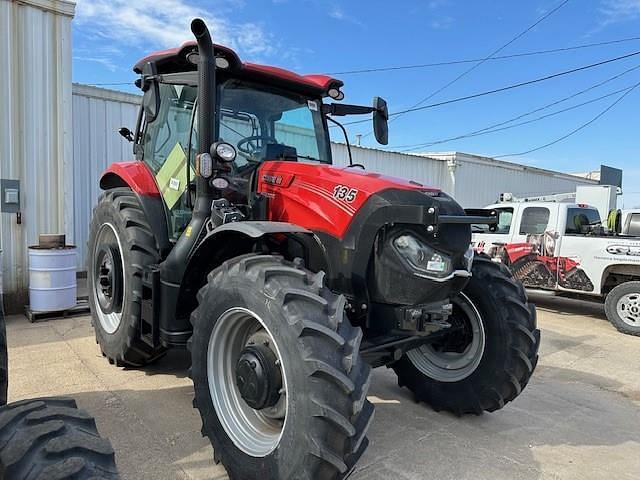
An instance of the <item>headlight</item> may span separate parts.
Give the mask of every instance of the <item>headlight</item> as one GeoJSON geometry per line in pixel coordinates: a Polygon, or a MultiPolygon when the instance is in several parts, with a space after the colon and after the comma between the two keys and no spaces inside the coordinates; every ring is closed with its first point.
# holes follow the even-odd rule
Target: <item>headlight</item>
{"type": "Polygon", "coordinates": [[[445,277],[451,273],[452,269],[452,263],[449,257],[441,253],[436,251],[412,235],[405,234],[398,237],[393,241],[393,245],[402,258],[415,270],[423,276],[440,278],[445,277]]]}
{"type": "Polygon", "coordinates": [[[473,246],[474,245],[470,245],[467,251],[464,255],[464,259],[463,257],[465,267],[467,271],[471,272],[475,252],[473,246]]]}
{"type": "Polygon", "coordinates": [[[212,156],[214,154],[223,162],[229,163],[234,161],[236,157],[236,149],[230,144],[222,141],[214,144],[211,149],[212,156]]]}

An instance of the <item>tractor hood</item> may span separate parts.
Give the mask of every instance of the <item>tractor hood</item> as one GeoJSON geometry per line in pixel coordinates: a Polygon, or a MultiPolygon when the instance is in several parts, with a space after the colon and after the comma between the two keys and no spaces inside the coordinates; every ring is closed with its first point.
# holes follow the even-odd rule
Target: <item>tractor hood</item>
{"type": "Polygon", "coordinates": [[[387,190],[422,192],[427,196],[437,196],[441,194],[439,189],[422,185],[418,183],[374,173],[369,173],[357,168],[342,168],[325,165],[280,161],[269,161],[262,164],[258,172],[258,192],[269,198],[269,220],[295,223],[311,230],[324,232],[339,238],[343,236],[355,216],[371,196],[387,190]]]}

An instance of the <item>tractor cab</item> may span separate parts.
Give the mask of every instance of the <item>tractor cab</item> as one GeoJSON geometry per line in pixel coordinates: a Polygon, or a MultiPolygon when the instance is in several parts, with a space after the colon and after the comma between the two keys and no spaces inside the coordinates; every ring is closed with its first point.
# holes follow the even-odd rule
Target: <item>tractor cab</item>
{"type": "MultiPolygon", "coordinates": [[[[257,168],[265,161],[287,161],[324,164],[332,164],[327,112],[336,115],[336,108],[323,103],[324,98],[343,99],[342,82],[328,76],[318,75],[301,76],[287,70],[242,62],[232,50],[215,44],[216,79],[215,136],[219,143],[225,144],[233,158],[226,162],[218,183],[222,186],[221,195],[237,206],[244,207],[243,215],[248,215],[247,207],[251,204],[251,191],[256,186],[252,179],[257,168]]],[[[133,137],[137,159],[143,161],[153,174],[168,211],[171,240],[177,240],[189,223],[195,199],[196,154],[199,150],[198,119],[198,79],[197,64],[199,57],[196,42],[188,42],[179,48],[155,53],[141,60],[133,69],[142,76],[137,85],[145,92],[136,132],[133,137]]],[[[359,107],[358,113],[370,113],[373,108],[359,107]]],[[[341,105],[342,109],[346,115],[349,106],[341,105]]]]}

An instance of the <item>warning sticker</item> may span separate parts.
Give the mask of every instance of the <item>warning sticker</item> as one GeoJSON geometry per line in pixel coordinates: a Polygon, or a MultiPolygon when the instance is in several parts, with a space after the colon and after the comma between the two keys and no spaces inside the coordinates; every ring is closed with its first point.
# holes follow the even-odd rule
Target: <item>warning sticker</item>
{"type": "MultiPolygon", "coordinates": [[[[156,180],[162,196],[168,208],[172,210],[187,188],[187,175],[186,164],[187,160],[185,152],[180,143],[177,143],[167,157],[163,165],[156,175],[156,180]]],[[[190,178],[195,178],[195,173],[192,167],[190,167],[190,178]]]]}

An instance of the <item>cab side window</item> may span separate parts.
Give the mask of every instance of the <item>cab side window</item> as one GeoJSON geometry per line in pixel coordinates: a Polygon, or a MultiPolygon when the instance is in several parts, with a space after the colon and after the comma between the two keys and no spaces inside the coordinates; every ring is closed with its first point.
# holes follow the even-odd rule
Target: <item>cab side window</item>
{"type": "Polygon", "coordinates": [[[186,153],[188,146],[191,124],[192,112],[197,94],[196,88],[179,85],[160,84],[160,108],[157,118],[152,122],[147,124],[143,139],[144,159],[154,173],[158,173],[178,143],[186,153]]]}
{"type": "Polygon", "coordinates": [[[475,233],[507,234],[510,232],[513,218],[513,207],[504,207],[495,209],[498,215],[498,223],[495,229],[491,230],[491,226],[487,225],[483,225],[477,224],[472,225],[472,232],[475,233]]]}
{"type": "Polygon", "coordinates": [[[569,235],[579,235],[588,233],[590,226],[594,226],[601,223],[599,213],[596,209],[588,208],[567,208],[567,221],[565,233],[569,235]]]}
{"type": "Polygon", "coordinates": [[[526,207],[523,212],[520,225],[519,234],[523,235],[532,234],[543,234],[547,229],[550,216],[550,210],[545,207],[526,207]]]}

